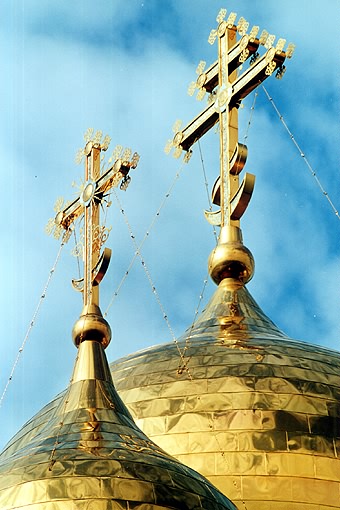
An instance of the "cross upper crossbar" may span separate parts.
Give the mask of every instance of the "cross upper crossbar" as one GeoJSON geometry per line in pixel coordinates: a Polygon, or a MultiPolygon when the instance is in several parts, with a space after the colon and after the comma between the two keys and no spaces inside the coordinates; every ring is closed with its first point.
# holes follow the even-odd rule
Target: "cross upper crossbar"
{"type": "MultiPolygon", "coordinates": [[[[229,104],[229,108],[238,107],[241,100],[251,93],[255,88],[272,74],[266,71],[271,62],[275,63],[275,67],[281,67],[286,57],[284,53],[276,53],[274,48],[270,48],[267,52],[233,82],[230,95],[227,100],[229,104]]],[[[195,118],[183,129],[175,134],[173,142],[174,147],[180,147],[184,150],[188,151],[192,145],[216,124],[219,119],[219,113],[216,101],[210,104],[195,118]]],[[[203,86],[208,91],[212,91],[218,84],[218,60],[207,71],[207,81],[203,86]]],[[[234,57],[234,61],[241,52],[237,52],[234,57]]]]}
{"type": "MultiPolygon", "coordinates": [[[[257,39],[252,38],[248,35],[244,35],[240,40],[236,42],[228,52],[228,67],[230,73],[234,71],[242,64],[239,59],[241,54],[245,51],[249,52],[247,58],[249,58],[256,53],[261,42],[257,39]]],[[[214,88],[218,85],[218,60],[216,60],[208,69],[201,73],[197,80],[197,85],[201,86],[208,92],[212,92],[214,88]]]]}

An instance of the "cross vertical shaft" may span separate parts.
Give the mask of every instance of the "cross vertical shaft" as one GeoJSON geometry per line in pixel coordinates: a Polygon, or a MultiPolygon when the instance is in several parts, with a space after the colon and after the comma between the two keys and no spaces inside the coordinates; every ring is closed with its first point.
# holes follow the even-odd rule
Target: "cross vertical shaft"
{"type": "MultiPolygon", "coordinates": [[[[95,244],[93,239],[94,233],[100,226],[100,219],[99,202],[92,198],[85,207],[84,225],[85,235],[84,273],[84,291],[83,296],[84,306],[92,304],[99,306],[99,286],[93,286],[92,277],[92,270],[96,265],[99,259],[99,253],[95,248],[95,244]]],[[[85,183],[91,193],[100,175],[100,147],[92,147],[90,153],[86,156],[85,163],[85,183]]]]}
{"type": "MultiPolygon", "coordinates": [[[[221,225],[222,227],[230,222],[231,213],[230,209],[230,205],[232,193],[232,183],[230,177],[230,162],[233,151],[238,139],[238,113],[236,108],[231,108],[228,100],[226,105],[221,105],[221,110],[219,114],[220,132],[220,194],[221,216],[221,225]]],[[[224,91],[227,98],[230,93],[231,85],[238,75],[236,69],[229,74],[228,69],[228,54],[235,41],[236,34],[234,30],[228,28],[221,37],[218,38],[218,69],[220,90],[224,91]]]]}

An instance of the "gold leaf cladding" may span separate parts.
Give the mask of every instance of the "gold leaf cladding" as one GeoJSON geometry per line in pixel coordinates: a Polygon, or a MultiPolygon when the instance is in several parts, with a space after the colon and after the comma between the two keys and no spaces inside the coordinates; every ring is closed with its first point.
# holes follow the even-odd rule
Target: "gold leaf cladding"
{"type": "MultiPolygon", "coordinates": [[[[184,463],[201,471],[224,493],[233,496],[235,504],[240,508],[251,506],[255,499],[272,510],[281,510],[293,504],[295,510],[308,510],[316,505],[322,510],[339,506],[339,459],[336,455],[339,431],[340,353],[289,339],[266,317],[244,287],[233,288],[231,282],[223,280],[205,310],[197,320],[190,334],[194,340],[189,346],[191,381],[185,372],[180,376],[176,373],[179,358],[176,344],[148,350],[141,359],[138,353],[111,364],[113,377],[120,394],[131,406],[140,426],[162,447],[184,463]],[[243,317],[242,325],[247,327],[224,338],[223,322],[233,313],[228,303],[237,302],[238,314],[243,317]]],[[[177,341],[180,348],[188,347],[186,333],[177,341]]]]}

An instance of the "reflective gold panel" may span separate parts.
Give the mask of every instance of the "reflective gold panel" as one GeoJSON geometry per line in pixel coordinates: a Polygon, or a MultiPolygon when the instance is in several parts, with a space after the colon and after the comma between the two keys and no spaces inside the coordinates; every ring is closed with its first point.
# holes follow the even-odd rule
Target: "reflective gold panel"
{"type": "Polygon", "coordinates": [[[243,510],[328,510],[340,507],[340,352],[292,340],[282,333],[263,313],[242,284],[232,279],[225,279],[220,284],[210,302],[194,326],[181,337],[178,345],[184,355],[180,358],[176,344],[161,345],[138,352],[111,364],[114,381],[121,396],[139,425],[150,438],[172,455],[200,472],[229,497],[243,510]]]}
{"type": "Polygon", "coordinates": [[[0,510],[24,509],[35,510],[153,510],[176,509],[235,510],[235,506],[204,478],[165,453],[137,427],[115,391],[103,347],[99,342],[88,340],[80,344],[72,382],[69,388],[43,409],[18,432],[0,455],[0,510]]]}

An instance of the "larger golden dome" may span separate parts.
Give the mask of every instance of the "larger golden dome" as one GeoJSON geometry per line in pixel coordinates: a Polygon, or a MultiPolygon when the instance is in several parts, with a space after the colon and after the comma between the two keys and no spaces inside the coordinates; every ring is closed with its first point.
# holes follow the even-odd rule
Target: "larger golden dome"
{"type": "Polygon", "coordinates": [[[222,280],[208,305],[194,326],[175,343],[156,346],[125,357],[111,364],[115,384],[121,396],[139,425],[150,438],[172,455],[203,474],[243,510],[327,510],[340,507],[340,352],[289,339],[264,314],[241,282],[233,278],[227,278],[222,280]],[[185,355],[185,363],[179,358],[178,347],[185,355]]]}

